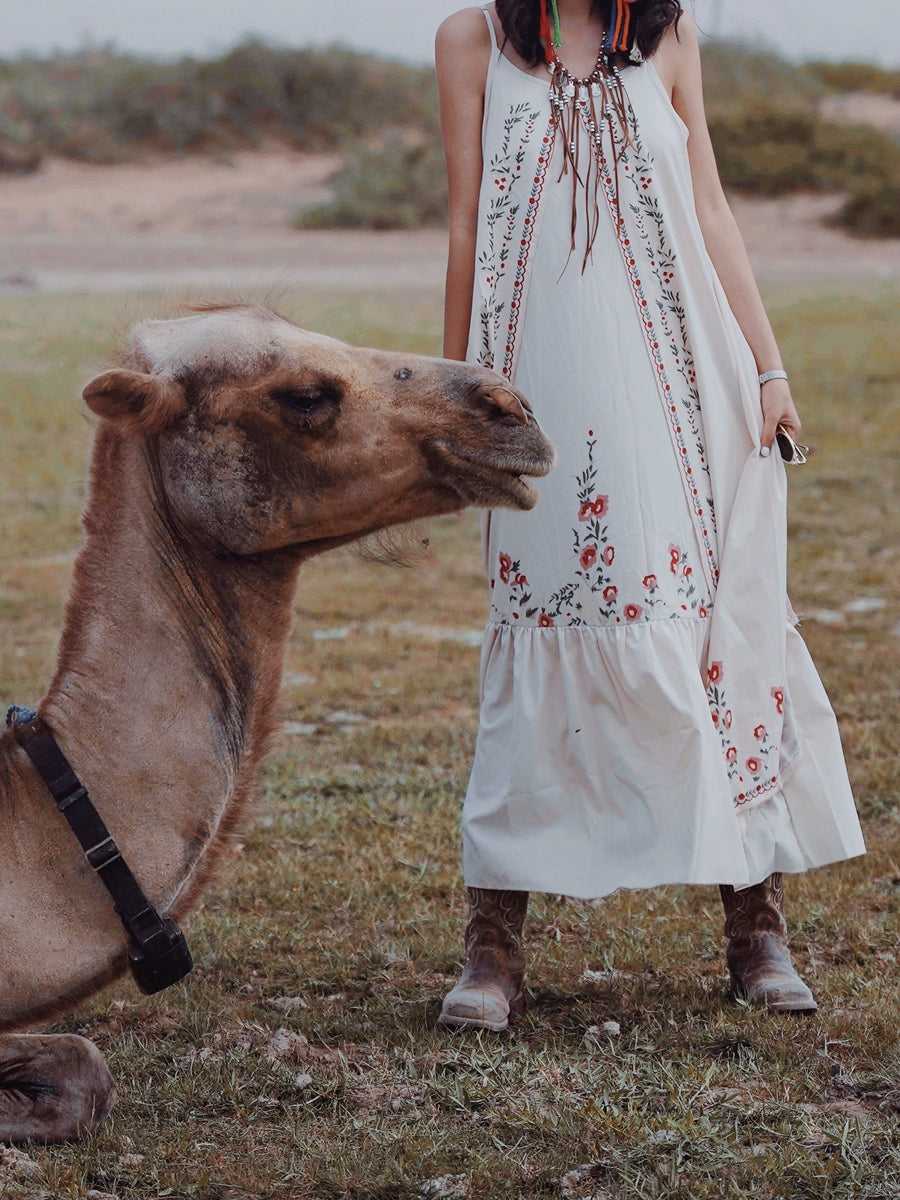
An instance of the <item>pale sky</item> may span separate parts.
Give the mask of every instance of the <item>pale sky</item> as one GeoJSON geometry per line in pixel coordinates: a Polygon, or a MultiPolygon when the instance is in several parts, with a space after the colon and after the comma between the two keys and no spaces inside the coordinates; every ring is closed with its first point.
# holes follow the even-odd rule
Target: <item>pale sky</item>
{"type": "MultiPolygon", "coordinates": [[[[118,48],[168,56],[189,52],[202,55],[218,52],[250,33],[292,45],[343,43],[353,47],[423,62],[431,61],[434,29],[447,14],[465,5],[466,0],[256,0],[251,4],[235,0],[72,0],[5,0],[0,27],[0,58],[28,49],[44,53],[56,48],[72,50],[88,43],[114,43],[118,48]]],[[[791,57],[861,58],[900,67],[900,2],[896,0],[691,0],[699,26],[710,34],[765,41],[791,57]]]]}

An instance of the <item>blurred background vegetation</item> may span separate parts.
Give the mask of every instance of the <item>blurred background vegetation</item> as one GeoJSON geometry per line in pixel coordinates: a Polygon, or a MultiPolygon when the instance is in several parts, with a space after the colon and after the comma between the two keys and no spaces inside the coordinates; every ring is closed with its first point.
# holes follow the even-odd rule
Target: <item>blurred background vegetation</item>
{"type": "Polygon", "coordinates": [[[436,127],[436,106],[431,71],[335,47],[326,51],[288,49],[249,39],[217,59],[201,60],[188,56],[169,62],[100,50],[46,59],[27,57],[0,61],[0,157],[15,160],[18,155],[61,155],[86,162],[103,164],[132,161],[148,154],[225,153],[278,143],[305,151],[331,150],[399,122],[416,129],[436,127]]]}
{"type": "MultiPolygon", "coordinates": [[[[219,58],[160,61],[98,49],[49,59],[26,57],[0,62],[0,170],[32,171],[50,154],[100,164],[190,153],[222,154],[280,144],[301,151],[341,151],[344,160],[334,179],[331,200],[298,213],[295,222],[304,227],[410,228],[443,222],[447,213],[435,89],[431,69],[392,62],[339,48],[324,51],[288,49],[249,39],[219,58]]],[[[845,200],[835,219],[855,234],[900,237],[900,140],[888,131],[826,119],[822,104],[828,97],[861,92],[900,100],[900,73],[861,63],[809,63],[796,67],[776,55],[725,44],[705,49],[706,92],[712,133],[725,186],[768,197],[800,190],[843,193],[845,200]]]]}

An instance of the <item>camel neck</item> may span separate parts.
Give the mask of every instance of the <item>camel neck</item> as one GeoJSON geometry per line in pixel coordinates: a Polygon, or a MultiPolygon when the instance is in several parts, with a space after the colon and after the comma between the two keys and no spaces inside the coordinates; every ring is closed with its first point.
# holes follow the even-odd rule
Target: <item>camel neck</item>
{"type": "Polygon", "coordinates": [[[215,831],[244,773],[255,770],[276,698],[297,568],[294,564],[236,559],[199,544],[172,524],[154,489],[150,461],[142,446],[105,431],[98,436],[89,504],[85,519],[86,541],[76,565],[55,676],[41,712],[67,748],[113,778],[92,790],[98,803],[106,791],[108,804],[124,807],[130,825],[135,812],[151,802],[156,820],[179,828],[189,813],[198,820],[190,842],[201,852],[215,831]],[[104,504],[106,494],[118,497],[116,507],[104,504]]]}
{"type": "MultiPolygon", "coordinates": [[[[250,788],[272,721],[297,569],[294,563],[225,560],[171,527],[157,501],[144,448],[104,429],[96,437],[85,526],[86,539],[75,565],[54,679],[39,707],[152,903],[182,913],[204,882],[250,788]]],[[[124,937],[110,902],[87,869],[78,847],[27,763],[4,741],[7,768],[0,772],[0,790],[9,790],[7,839],[34,900],[21,906],[22,880],[0,882],[0,927],[6,890],[35,921],[18,933],[0,928],[5,946],[22,936],[24,959],[40,962],[40,982],[30,981],[31,1014],[43,1011],[40,996],[81,995],[121,969],[124,937]]],[[[7,987],[0,964],[0,1026],[4,1025],[3,996],[23,995],[23,986],[7,987]]]]}

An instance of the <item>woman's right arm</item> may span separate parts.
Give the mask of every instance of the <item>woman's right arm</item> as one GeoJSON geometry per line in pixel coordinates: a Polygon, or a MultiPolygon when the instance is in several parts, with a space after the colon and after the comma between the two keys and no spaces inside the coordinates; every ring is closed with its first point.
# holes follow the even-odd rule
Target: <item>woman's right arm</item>
{"type": "Polygon", "coordinates": [[[446,358],[464,361],[467,348],[474,281],[478,203],[482,172],[481,136],[487,74],[492,46],[483,11],[471,8],[457,12],[443,22],[436,35],[435,53],[442,133],[447,167],[449,198],[449,254],[446,280],[443,353],[446,358]]]}

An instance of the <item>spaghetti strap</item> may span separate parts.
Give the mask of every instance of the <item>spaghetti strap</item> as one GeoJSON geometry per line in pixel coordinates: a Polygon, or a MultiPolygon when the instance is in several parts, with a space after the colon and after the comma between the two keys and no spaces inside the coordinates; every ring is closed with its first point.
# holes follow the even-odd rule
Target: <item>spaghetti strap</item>
{"type": "Polygon", "coordinates": [[[496,35],[493,19],[489,11],[488,6],[482,6],[481,10],[486,20],[489,29],[493,50],[495,53],[499,51],[499,47],[496,35]]]}
{"type": "Polygon", "coordinates": [[[485,140],[487,128],[487,121],[491,108],[495,74],[495,69],[502,55],[492,17],[488,6],[482,6],[481,10],[485,18],[489,31],[492,47],[485,84],[484,115],[482,125],[482,150],[484,154],[486,147],[485,140]]]}

